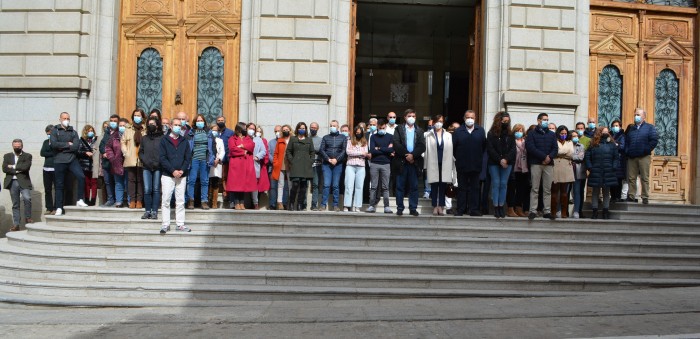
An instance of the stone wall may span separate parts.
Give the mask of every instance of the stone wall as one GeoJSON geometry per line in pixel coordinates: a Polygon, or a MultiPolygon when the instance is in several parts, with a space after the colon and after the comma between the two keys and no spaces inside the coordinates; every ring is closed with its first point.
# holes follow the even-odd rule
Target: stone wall
{"type": "Polygon", "coordinates": [[[587,119],[588,61],[588,30],[589,2],[570,0],[513,0],[509,1],[487,1],[485,42],[486,46],[485,121],[489,121],[498,110],[506,108],[513,115],[515,122],[534,123],[537,114],[544,112],[550,114],[550,121],[571,126],[577,121],[587,119]]]}
{"type": "Polygon", "coordinates": [[[241,63],[241,92],[240,111],[242,120],[257,121],[269,132],[275,124],[289,124],[293,126],[300,121],[318,121],[324,129],[332,118],[345,123],[347,116],[350,0],[304,0],[290,1],[280,0],[256,0],[243,3],[241,63]]]}

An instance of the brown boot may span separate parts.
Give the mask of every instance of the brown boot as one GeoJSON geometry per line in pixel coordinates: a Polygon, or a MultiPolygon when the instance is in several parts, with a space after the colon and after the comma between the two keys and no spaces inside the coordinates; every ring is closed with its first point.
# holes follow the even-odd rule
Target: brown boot
{"type": "Polygon", "coordinates": [[[209,205],[213,208],[218,208],[218,200],[219,190],[218,186],[216,187],[210,187],[209,193],[209,205]]]}
{"type": "Polygon", "coordinates": [[[568,218],[569,200],[569,198],[568,193],[561,198],[561,217],[564,218],[568,218]]]}
{"type": "Polygon", "coordinates": [[[515,207],[515,213],[520,217],[527,217],[528,215],[528,213],[525,213],[522,208],[523,207],[515,207]]]}
{"type": "Polygon", "coordinates": [[[515,213],[514,209],[512,207],[508,207],[507,212],[507,216],[510,217],[519,217],[519,215],[515,213]]]}
{"type": "Polygon", "coordinates": [[[277,205],[277,210],[285,210],[285,206],[282,203],[278,202],[277,205]]]}
{"type": "Polygon", "coordinates": [[[131,209],[135,209],[136,207],[136,202],[133,201],[129,203],[129,208],[131,209]]]}
{"type": "Polygon", "coordinates": [[[244,204],[239,204],[237,209],[244,210],[246,209],[244,204]]]}
{"type": "Polygon", "coordinates": [[[191,200],[187,203],[186,209],[190,209],[188,210],[194,209],[194,202],[195,201],[191,200]]]}
{"type": "Polygon", "coordinates": [[[202,202],[201,204],[201,208],[204,210],[209,210],[210,208],[207,202],[202,202]]]}
{"type": "Polygon", "coordinates": [[[141,201],[137,201],[136,204],[135,208],[138,209],[142,209],[143,207],[143,205],[141,201]]]}

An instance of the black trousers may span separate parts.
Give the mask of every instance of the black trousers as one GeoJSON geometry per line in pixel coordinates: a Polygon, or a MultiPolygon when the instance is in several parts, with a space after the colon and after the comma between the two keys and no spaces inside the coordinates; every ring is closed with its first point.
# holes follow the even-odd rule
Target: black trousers
{"type": "Polygon", "coordinates": [[[43,171],[43,179],[45,195],[45,205],[47,211],[55,211],[53,190],[55,178],[54,171],[43,171]]]}
{"type": "Polygon", "coordinates": [[[457,206],[455,214],[461,214],[475,212],[479,212],[480,188],[480,179],[479,181],[480,172],[464,172],[460,171],[458,174],[458,183],[457,206]]]}

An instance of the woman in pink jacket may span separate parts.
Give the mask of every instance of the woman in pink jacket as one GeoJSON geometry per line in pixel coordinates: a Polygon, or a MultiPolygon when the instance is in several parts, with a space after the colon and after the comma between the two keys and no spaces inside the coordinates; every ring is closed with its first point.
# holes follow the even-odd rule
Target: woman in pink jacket
{"type": "MultiPolygon", "coordinates": [[[[248,135],[245,123],[238,123],[235,128],[235,135],[229,139],[228,143],[229,155],[229,168],[226,191],[233,192],[235,209],[245,209],[244,202],[244,193],[249,192],[257,191],[257,182],[254,161],[254,151],[255,145],[252,137],[248,135]]],[[[253,136],[255,131],[253,128],[253,136]]]]}
{"type": "Polygon", "coordinates": [[[124,166],[124,158],[121,146],[121,140],[126,130],[126,126],[129,121],[122,117],[119,121],[119,126],[117,131],[115,131],[110,135],[105,148],[105,154],[110,163],[110,170],[114,177],[115,184],[116,202],[115,207],[119,208],[123,207],[123,202],[125,189],[124,180],[125,171],[124,166]]]}

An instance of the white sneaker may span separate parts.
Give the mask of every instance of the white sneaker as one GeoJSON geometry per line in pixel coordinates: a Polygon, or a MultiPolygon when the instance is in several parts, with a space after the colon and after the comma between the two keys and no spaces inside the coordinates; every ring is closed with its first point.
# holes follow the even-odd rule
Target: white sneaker
{"type": "Polygon", "coordinates": [[[423,198],[426,199],[430,198],[430,193],[428,192],[424,192],[423,198]]]}
{"type": "Polygon", "coordinates": [[[579,219],[579,217],[580,217],[578,212],[574,212],[572,217],[575,219],[579,219]]]}
{"type": "Polygon", "coordinates": [[[558,218],[561,218],[561,211],[558,211],[556,214],[557,219],[558,218]]]}
{"type": "Polygon", "coordinates": [[[59,216],[63,215],[63,211],[62,208],[58,208],[55,210],[55,214],[53,215],[58,216],[59,216]]]}
{"type": "Polygon", "coordinates": [[[76,206],[81,207],[88,207],[88,205],[81,199],[77,201],[76,206]]]}

